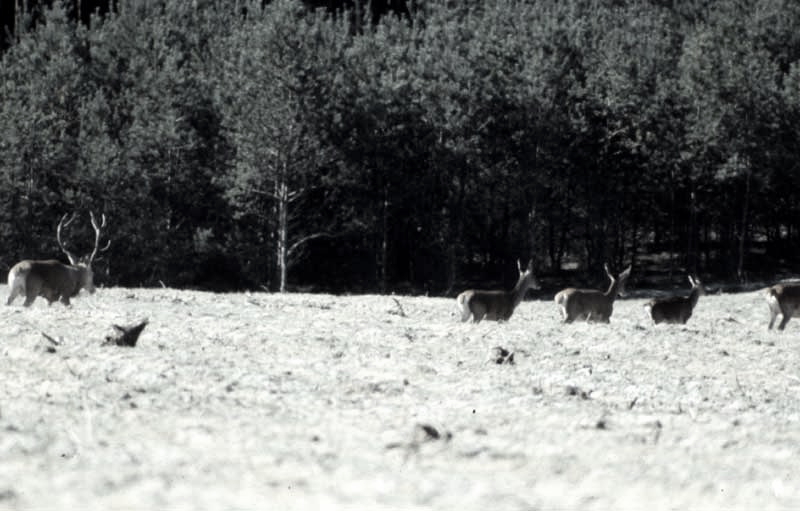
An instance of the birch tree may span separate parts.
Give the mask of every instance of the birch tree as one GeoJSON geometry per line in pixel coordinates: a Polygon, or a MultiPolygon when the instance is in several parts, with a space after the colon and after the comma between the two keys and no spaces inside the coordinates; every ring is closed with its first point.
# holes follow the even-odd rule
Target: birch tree
{"type": "Polygon", "coordinates": [[[225,73],[229,78],[226,89],[230,94],[228,124],[238,150],[229,196],[240,220],[265,233],[260,240],[274,256],[264,258],[277,269],[278,291],[286,292],[289,271],[307,243],[318,238],[335,236],[330,223],[315,217],[313,201],[324,182],[324,170],[333,167],[332,152],[322,143],[309,122],[310,97],[320,93],[315,77],[321,72],[319,65],[331,53],[333,40],[332,22],[322,14],[308,14],[292,2],[278,1],[268,6],[260,13],[255,9],[248,25],[235,33],[228,42],[227,57],[223,58],[225,73]]]}

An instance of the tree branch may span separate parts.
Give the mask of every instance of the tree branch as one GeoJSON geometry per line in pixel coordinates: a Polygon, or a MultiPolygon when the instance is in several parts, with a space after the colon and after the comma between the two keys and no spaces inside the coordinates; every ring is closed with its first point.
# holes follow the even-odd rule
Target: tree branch
{"type": "Polygon", "coordinates": [[[302,237],[293,243],[287,250],[287,259],[291,258],[292,254],[299,248],[304,244],[315,239],[324,238],[334,238],[342,234],[333,234],[325,232],[318,232],[302,237]]]}

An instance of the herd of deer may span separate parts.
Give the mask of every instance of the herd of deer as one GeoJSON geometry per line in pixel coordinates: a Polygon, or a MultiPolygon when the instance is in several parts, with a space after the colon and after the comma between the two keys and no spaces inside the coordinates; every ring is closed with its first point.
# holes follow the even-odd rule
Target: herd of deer
{"type": "MultiPolygon", "coordinates": [[[[94,213],[89,214],[95,234],[93,250],[88,256],[77,257],[66,248],[62,240],[62,228],[69,225],[76,217],[65,214],[57,225],[56,236],[59,245],[71,264],[64,264],[56,260],[24,260],[11,267],[8,276],[9,296],[6,304],[10,306],[17,296],[25,295],[24,306],[29,307],[38,296],[44,297],[50,305],[57,299],[67,306],[82,288],[91,293],[95,292],[91,265],[98,253],[109,249],[110,241],[100,250],[101,233],[106,224],[105,214],[98,225],[94,213]]],[[[475,322],[486,320],[505,321],[510,318],[528,290],[540,288],[533,272],[532,259],[524,270],[518,260],[519,279],[511,291],[495,290],[467,290],[458,295],[457,300],[462,322],[471,318],[475,322]]],[[[611,282],[606,292],[598,290],[569,288],[563,289],[555,295],[555,300],[566,324],[578,320],[608,323],[613,311],[613,304],[617,296],[624,293],[624,289],[631,272],[631,266],[615,277],[605,264],[605,270],[611,282]]],[[[654,323],[687,323],[699,298],[706,293],[702,283],[690,275],[689,280],[692,288],[688,296],[676,296],[654,299],[646,304],[654,323]]],[[[800,284],[777,284],[764,290],[771,314],[768,328],[772,329],[778,315],[783,314],[778,329],[783,330],[791,317],[800,317],[800,284]]]]}
{"type": "MultiPolygon", "coordinates": [[[[495,290],[467,290],[458,295],[457,302],[462,322],[471,318],[475,323],[483,319],[502,321],[508,320],[529,289],[541,289],[535,277],[531,260],[525,269],[517,262],[519,278],[514,288],[509,291],[495,290]]],[[[615,277],[606,264],[604,268],[610,280],[607,291],[588,289],[565,288],[556,294],[554,300],[560,310],[565,324],[577,320],[608,323],[613,311],[613,303],[618,295],[624,294],[624,289],[631,272],[631,266],[615,277]]],[[[692,287],[688,296],[674,296],[653,299],[645,304],[654,323],[673,323],[684,324],[689,320],[700,296],[705,294],[705,289],[699,280],[690,275],[688,279],[692,287]]],[[[772,329],[778,314],[783,316],[778,328],[783,330],[791,317],[800,317],[800,284],[777,284],[764,290],[771,316],[768,328],[772,329]]]]}

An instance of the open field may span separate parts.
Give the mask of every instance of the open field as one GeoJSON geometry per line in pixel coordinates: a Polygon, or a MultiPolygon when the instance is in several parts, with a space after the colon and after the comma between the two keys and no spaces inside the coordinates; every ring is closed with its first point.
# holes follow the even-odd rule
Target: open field
{"type": "Polygon", "coordinates": [[[524,301],[508,323],[459,324],[452,299],[414,297],[245,294],[222,295],[190,291],[113,288],[75,298],[71,309],[39,299],[28,311],[19,305],[1,308],[3,330],[0,363],[0,509],[189,509],[193,508],[326,509],[800,509],[800,319],[792,320],[783,333],[767,332],[768,308],[760,293],[704,296],[687,326],[651,325],[640,299],[617,301],[611,324],[562,324],[552,301],[524,301]],[[100,345],[113,324],[131,324],[145,317],[151,321],[134,349],[100,345]],[[491,356],[496,345],[514,352],[515,365],[495,364],[491,356]],[[441,438],[426,437],[416,424],[432,425],[441,438]],[[41,331],[61,341],[53,353],[41,331]]]}

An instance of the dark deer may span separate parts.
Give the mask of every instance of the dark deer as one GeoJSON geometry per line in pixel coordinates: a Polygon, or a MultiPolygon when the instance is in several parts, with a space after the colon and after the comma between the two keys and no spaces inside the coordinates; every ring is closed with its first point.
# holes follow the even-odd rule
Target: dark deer
{"type": "Polygon", "coordinates": [[[705,295],[705,289],[699,279],[695,279],[691,275],[687,277],[692,287],[689,297],[677,296],[653,299],[645,306],[649,308],[651,317],[655,324],[664,323],[668,323],[685,324],[692,315],[693,310],[697,303],[700,296],[705,295]]]}
{"type": "Polygon", "coordinates": [[[515,286],[511,291],[495,290],[467,290],[458,295],[457,304],[461,314],[461,322],[467,321],[471,316],[476,324],[483,319],[499,321],[506,321],[511,317],[515,309],[521,301],[528,289],[539,289],[539,285],[533,274],[533,261],[531,260],[524,271],[521,266],[520,261],[517,261],[519,277],[515,286]]]}
{"type": "Polygon", "coordinates": [[[10,305],[17,296],[25,295],[24,306],[29,307],[38,296],[44,297],[51,305],[56,299],[66,305],[70,305],[70,298],[76,296],[82,288],[91,293],[95,292],[91,265],[99,251],[106,251],[110,245],[110,240],[103,249],[99,249],[101,233],[106,224],[106,219],[103,213],[99,226],[94,215],[90,213],[91,223],[95,233],[94,248],[89,255],[78,258],[64,246],[61,236],[62,228],[69,225],[75,218],[74,214],[67,221],[67,213],[62,217],[57,228],[57,240],[61,249],[68,257],[70,264],[64,264],[56,260],[23,260],[12,267],[8,275],[9,296],[6,305],[10,305]]]}
{"type": "Polygon", "coordinates": [[[766,299],[769,305],[771,317],[768,325],[768,329],[772,329],[778,315],[782,314],[782,319],[778,327],[779,330],[783,330],[788,322],[791,318],[800,316],[800,284],[777,284],[764,290],[766,299]]]}
{"type": "Polygon", "coordinates": [[[582,320],[608,323],[613,311],[613,304],[618,294],[623,294],[626,281],[629,277],[631,272],[630,266],[615,278],[611,273],[606,263],[604,268],[611,282],[607,292],[595,290],[568,288],[561,291],[553,299],[560,308],[565,323],[570,323],[576,320],[582,320]]]}

